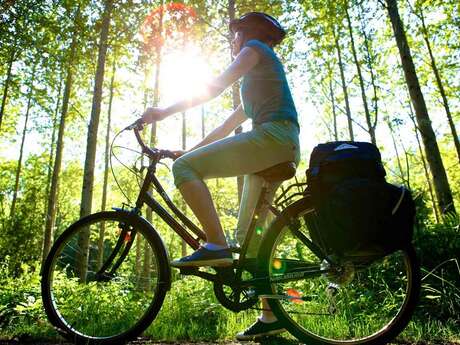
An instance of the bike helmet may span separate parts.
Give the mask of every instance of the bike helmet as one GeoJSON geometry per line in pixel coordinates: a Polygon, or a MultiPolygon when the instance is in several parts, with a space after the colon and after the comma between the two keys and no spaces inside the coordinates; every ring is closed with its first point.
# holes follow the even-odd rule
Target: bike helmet
{"type": "Polygon", "coordinates": [[[286,34],[286,32],[277,20],[271,16],[267,14],[260,12],[250,12],[237,19],[235,19],[230,22],[229,27],[230,30],[234,35],[237,31],[246,29],[258,31],[262,31],[269,40],[273,42],[273,45],[277,45],[282,41],[286,34]]]}

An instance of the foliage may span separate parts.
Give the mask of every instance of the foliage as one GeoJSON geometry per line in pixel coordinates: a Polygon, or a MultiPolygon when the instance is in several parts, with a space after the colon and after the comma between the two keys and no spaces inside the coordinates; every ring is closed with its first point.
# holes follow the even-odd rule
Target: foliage
{"type": "Polygon", "coordinates": [[[417,231],[415,241],[416,242],[422,268],[422,296],[419,308],[419,317],[424,318],[436,319],[444,321],[450,318],[456,320],[460,315],[460,237],[459,218],[455,215],[450,215],[445,217],[443,224],[430,225],[417,231]]]}
{"type": "Polygon", "coordinates": [[[38,268],[26,264],[22,264],[19,272],[12,273],[9,268],[9,257],[5,257],[0,264],[0,283],[2,287],[0,291],[0,329],[2,329],[0,337],[32,334],[36,337],[48,336],[54,336],[54,332],[52,328],[46,320],[41,299],[40,286],[40,278],[38,268]]]}

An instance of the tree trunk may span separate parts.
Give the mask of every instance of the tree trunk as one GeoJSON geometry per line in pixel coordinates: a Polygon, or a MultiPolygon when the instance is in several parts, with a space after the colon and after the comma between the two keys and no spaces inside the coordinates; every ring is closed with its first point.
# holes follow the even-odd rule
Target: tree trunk
{"type": "Polygon", "coordinates": [[[399,50],[406,81],[414,108],[420,133],[424,144],[426,156],[428,161],[433,179],[435,190],[441,211],[444,214],[451,212],[455,213],[455,209],[451,191],[436,139],[435,133],[434,133],[421,89],[405,34],[404,28],[399,15],[396,0],[386,0],[388,11],[397,45],[399,50]]]}
{"type": "MultiPolygon", "coordinates": [[[[73,80],[73,67],[76,52],[78,31],[77,24],[75,23],[70,49],[66,71],[66,78],[62,102],[60,122],[58,131],[58,135],[56,145],[56,152],[51,180],[50,191],[48,195],[47,210],[45,221],[45,226],[42,255],[42,261],[43,263],[51,247],[55,225],[56,213],[56,204],[58,192],[60,169],[61,171],[62,158],[64,146],[64,134],[69,102],[73,80]]],[[[78,8],[75,21],[77,21],[80,11],[78,8]]]]}
{"type": "Polygon", "coordinates": [[[15,50],[16,49],[12,48],[10,58],[8,62],[7,75],[5,80],[3,92],[2,103],[0,109],[0,129],[2,128],[1,127],[4,115],[4,111],[6,106],[8,91],[11,80],[12,72],[12,67],[15,57],[15,50]]]}
{"type": "Polygon", "coordinates": [[[429,53],[431,66],[433,70],[438,88],[441,96],[443,105],[446,113],[447,118],[452,134],[457,154],[457,159],[460,164],[460,143],[456,128],[451,113],[447,97],[437,65],[434,57],[429,39],[428,32],[425,22],[424,15],[422,10],[420,7],[419,17],[422,23],[422,29],[423,37],[427,47],[429,53]]]}
{"type": "Polygon", "coordinates": [[[50,148],[48,165],[46,193],[45,194],[48,199],[45,205],[44,214],[44,223],[45,227],[44,232],[42,250],[42,263],[43,263],[48,253],[51,242],[50,239],[45,240],[46,228],[46,223],[48,211],[48,207],[51,185],[54,162],[55,157],[56,141],[56,137],[57,121],[60,105],[61,94],[62,86],[62,73],[60,79],[57,97],[56,106],[53,119],[53,126],[50,148]],[[45,245],[48,241],[48,247],[46,249],[45,245]],[[47,250],[45,254],[45,249],[47,250]]]}
{"type": "MultiPolygon", "coordinates": [[[[114,84],[116,68],[116,54],[114,53],[113,57],[112,74],[110,83],[109,98],[107,120],[105,147],[104,175],[103,180],[103,185],[101,207],[101,211],[104,211],[106,209],[107,197],[108,177],[109,173],[110,137],[111,119],[112,107],[114,92],[114,84]]],[[[102,222],[99,230],[98,247],[97,266],[98,268],[102,267],[103,260],[104,246],[105,226],[105,222],[102,222]]]]}
{"type": "MultiPolygon", "coordinates": [[[[232,86],[232,101],[234,111],[240,104],[239,84],[236,81],[232,86]]],[[[228,9],[229,21],[235,19],[235,0],[228,0],[228,9]]],[[[243,176],[238,176],[237,179],[238,201],[239,202],[241,201],[241,197],[242,193],[244,178],[243,176]]],[[[232,35],[229,35],[229,41],[231,61],[233,61],[233,58],[231,46],[232,35]]],[[[235,129],[235,134],[242,133],[242,126],[240,126],[235,129]]]]}
{"type": "MultiPolygon", "coordinates": [[[[138,289],[142,290],[142,269],[143,271],[142,262],[142,257],[143,239],[138,235],[136,238],[136,261],[135,265],[136,275],[136,282],[138,289]]],[[[149,77],[149,72],[148,67],[146,64],[144,67],[144,83],[143,81],[144,91],[143,99],[144,105],[144,109],[148,107],[149,103],[149,90],[147,86],[147,82],[149,77]]],[[[143,154],[141,157],[141,166],[145,165],[144,164],[144,160],[145,156],[143,154]]],[[[151,211],[148,207],[146,211],[148,217],[150,211],[150,219],[152,218],[151,211]]]]}
{"type": "Polygon", "coordinates": [[[415,116],[413,113],[412,106],[409,99],[410,117],[413,123],[416,138],[421,159],[424,171],[425,178],[427,184],[433,211],[437,223],[439,224],[440,220],[438,209],[436,203],[435,197],[433,191],[432,182],[429,175],[429,172],[425,157],[424,156],[422,147],[419,136],[419,132],[417,126],[415,116]]]}
{"type": "MultiPolygon", "coordinates": [[[[365,56],[366,60],[367,67],[369,71],[373,93],[373,120],[370,125],[370,127],[375,136],[376,127],[378,122],[378,94],[377,89],[375,72],[373,64],[374,60],[371,53],[370,41],[365,29],[365,27],[367,24],[360,15],[361,33],[364,40],[364,46],[366,54],[365,56]]],[[[361,12],[363,12],[362,3],[360,1],[359,5],[361,12]]]]}
{"type": "Polygon", "coordinates": [[[348,7],[348,1],[345,4],[345,12],[348,25],[349,32],[351,43],[351,48],[353,57],[357,70],[362,99],[365,112],[365,116],[369,134],[372,142],[375,146],[376,144],[375,132],[372,124],[371,117],[368,105],[362,73],[360,63],[358,59],[357,52],[355,46],[352,26],[351,21],[349,14],[348,7]]]}
{"type": "Polygon", "coordinates": [[[401,180],[401,181],[405,182],[404,173],[402,166],[399,152],[398,148],[398,144],[396,143],[396,139],[395,139],[393,127],[391,123],[391,119],[387,119],[387,125],[390,131],[391,136],[393,145],[395,151],[397,162],[399,172],[399,176],[401,180]]]}
{"type": "Polygon", "coordinates": [[[31,77],[30,86],[28,94],[27,106],[26,110],[24,126],[22,134],[22,138],[21,142],[20,151],[16,172],[14,189],[12,202],[10,212],[10,217],[12,221],[15,215],[15,211],[19,186],[19,179],[22,168],[23,150],[26,136],[30,110],[33,91],[33,85],[35,77],[35,65],[34,65],[31,77]]]}
{"type": "Polygon", "coordinates": [[[141,277],[142,281],[141,286],[144,291],[148,291],[150,287],[151,271],[151,256],[152,254],[150,250],[150,246],[149,243],[145,237],[143,241],[144,246],[143,251],[143,268],[141,277]]]}
{"type": "MultiPolygon", "coordinates": [[[[153,95],[153,107],[158,106],[160,94],[159,93],[160,81],[160,77],[162,57],[162,48],[161,44],[156,46],[155,76],[153,95]]],[[[147,282],[150,278],[150,255],[151,255],[147,241],[145,241],[144,246],[144,257],[142,275],[142,279],[147,282]]],[[[157,126],[156,121],[154,121],[151,126],[150,135],[150,147],[154,147],[156,143],[156,139],[157,133],[156,134],[157,126]]],[[[161,1],[160,24],[159,26],[160,36],[163,34],[163,1],[161,1]]],[[[152,222],[152,211],[150,207],[148,207],[146,213],[146,217],[149,222],[152,222]]],[[[150,187],[149,192],[153,191],[150,187]]],[[[145,284],[143,288],[146,288],[145,284]]]]}
{"type": "MultiPolygon", "coordinates": [[[[56,101],[56,107],[53,115],[52,128],[52,133],[50,146],[49,153],[48,167],[47,176],[47,184],[45,196],[49,196],[52,175],[55,150],[56,144],[56,139],[57,121],[59,110],[61,97],[62,85],[62,76],[61,74],[56,101]]],[[[46,216],[47,206],[46,204],[45,213],[45,218],[46,216]]]]}
{"type": "Polygon", "coordinates": [[[142,253],[142,238],[137,233],[135,245],[136,255],[135,265],[136,279],[136,285],[140,290],[141,286],[140,281],[142,265],[141,259],[142,253]]]}
{"type": "MultiPolygon", "coordinates": [[[[186,114],[184,111],[182,114],[182,150],[186,150],[186,114]]],[[[181,242],[181,253],[182,257],[186,256],[187,254],[187,244],[183,239],[181,242]]],[[[182,210],[185,215],[187,214],[187,206],[184,200],[182,198],[182,210]]]]}
{"type": "Polygon", "coordinates": [[[336,51],[337,51],[338,61],[339,68],[340,72],[342,87],[344,95],[345,106],[347,119],[348,123],[348,127],[350,139],[352,142],[354,139],[352,120],[349,102],[347,87],[344,73],[344,69],[342,61],[341,49],[340,47],[339,40],[338,36],[340,36],[340,32],[339,31],[339,35],[336,35],[335,31],[333,28],[333,33],[336,51]]]}
{"type": "Polygon", "coordinates": [[[330,93],[333,119],[333,130],[334,140],[337,141],[338,141],[337,121],[336,107],[335,102],[335,98],[333,89],[332,84],[332,74],[331,77],[329,81],[329,89],[330,93]]]}
{"type": "MultiPolygon", "coordinates": [[[[107,0],[105,3],[100,39],[96,73],[90,122],[88,130],[86,155],[83,179],[82,195],[80,213],[81,217],[88,216],[91,212],[95,164],[97,141],[97,137],[100,113],[101,107],[102,89],[104,77],[105,64],[107,48],[107,41],[110,24],[111,13],[113,5],[112,0],[107,0]]],[[[81,281],[85,281],[87,269],[88,250],[89,240],[89,232],[82,234],[79,239],[79,245],[81,253],[77,258],[79,276],[81,281]]]]}

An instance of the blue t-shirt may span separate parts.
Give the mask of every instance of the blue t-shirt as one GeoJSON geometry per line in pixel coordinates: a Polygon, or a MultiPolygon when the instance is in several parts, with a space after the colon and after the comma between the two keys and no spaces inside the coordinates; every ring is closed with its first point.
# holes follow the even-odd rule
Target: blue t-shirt
{"type": "Polygon", "coordinates": [[[297,113],[287,81],[285,73],[282,65],[272,48],[260,41],[256,40],[250,40],[245,43],[244,47],[250,47],[256,49],[260,56],[260,62],[244,76],[241,84],[240,91],[244,111],[248,117],[252,119],[254,123],[259,124],[264,122],[280,120],[289,120],[295,123],[299,127],[297,113]]]}

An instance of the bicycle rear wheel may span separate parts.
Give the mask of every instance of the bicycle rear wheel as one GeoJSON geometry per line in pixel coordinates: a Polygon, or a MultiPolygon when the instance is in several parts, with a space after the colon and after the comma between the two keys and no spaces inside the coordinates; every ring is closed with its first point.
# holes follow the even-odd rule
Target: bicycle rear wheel
{"type": "Polygon", "coordinates": [[[149,223],[137,216],[124,211],[97,213],[81,219],[69,227],[55,242],[44,264],[42,274],[42,297],[46,313],[51,323],[56,327],[68,338],[77,343],[92,344],[120,344],[138,335],[153,321],[161,306],[170,284],[170,270],[165,249],[159,236],[149,223]]]}
{"type": "Polygon", "coordinates": [[[315,250],[306,239],[310,239],[309,228],[314,222],[315,213],[309,199],[305,198],[293,204],[277,219],[269,230],[261,248],[262,276],[268,276],[269,283],[263,292],[278,319],[283,321],[287,330],[300,340],[310,344],[385,344],[400,333],[408,323],[418,299],[420,287],[419,268],[413,248],[409,247],[387,255],[368,255],[338,258],[333,258],[332,263],[319,258],[315,250]]]}

